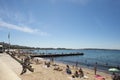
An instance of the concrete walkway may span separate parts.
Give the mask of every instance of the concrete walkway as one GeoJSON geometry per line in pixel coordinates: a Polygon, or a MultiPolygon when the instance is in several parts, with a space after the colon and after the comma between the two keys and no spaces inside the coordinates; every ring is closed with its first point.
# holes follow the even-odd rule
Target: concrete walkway
{"type": "Polygon", "coordinates": [[[20,73],[22,68],[20,64],[8,55],[4,53],[5,54],[0,54],[0,80],[22,80],[18,77],[20,73]]]}

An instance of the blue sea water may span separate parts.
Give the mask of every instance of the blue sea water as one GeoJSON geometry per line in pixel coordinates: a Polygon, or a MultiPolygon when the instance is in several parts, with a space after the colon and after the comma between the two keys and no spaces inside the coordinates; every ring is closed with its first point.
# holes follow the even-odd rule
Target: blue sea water
{"type": "Polygon", "coordinates": [[[90,68],[94,67],[94,66],[97,61],[98,66],[98,69],[107,70],[109,69],[107,68],[113,67],[120,66],[120,50],[92,50],[94,49],[88,50],[81,49],[79,50],[35,50],[32,52],[38,54],[43,53],[52,54],[50,53],[54,54],[58,54],[58,53],[60,54],[65,53],[78,52],[82,52],[85,54],[82,56],[80,55],[79,57],[78,55],[76,56],[60,57],[57,57],[53,59],[56,61],[63,62],[67,64],[76,65],[74,64],[78,63],[78,66],[81,66],[92,67],[90,68]]]}

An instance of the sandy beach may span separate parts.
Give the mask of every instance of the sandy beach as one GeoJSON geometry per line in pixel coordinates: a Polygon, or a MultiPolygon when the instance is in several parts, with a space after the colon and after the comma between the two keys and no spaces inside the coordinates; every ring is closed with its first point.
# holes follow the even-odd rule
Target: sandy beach
{"type": "MultiPolygon", "coordinates": [[[[4,73],[0,73],[0,77],[2,76],[4,76],[5,73],[12,73],[10,72],[14,73],[15,76],[13,77],[17,77],[20,78],[20,79],[16,79],[16,80],[20,80],[21,78],[21,80],[72,80],[72,78],[71,76],[74,74],[77,69],[77,68],[70,66],[71,71],[72,69],[72,73],[73,74],[69,75],[65,72],[66,66],[65,64],[59,63],[58,62],[54,64],[56,64],[59,65],[55,67],[58,67],[63,70],[61,71],[54,70],[55,66],[51,65],[48,69],[44,64],[45,60],[44,59],[40,59],[38,64],[35,63],[35,61],[32,61],[32,64],[31,64],[34,69],[34,72],[31,72],[27,70],[27,72],[25,74],[21,75],[20,74],[22,70],[22,66],[16,61],[13,58],[6,54],[1,54],[0,57],[0,63],[3,63],[8,66],[6,67],[8,68],[12,71],[11,72],[7,70],[9,69],[3,69],[5,68],[1,67],[1,70],[3,70],[6,72],[3,74],[4,73]]],[[[84,78],[74,78],[73,80],[99,80],[101,79],[96,79],[94,73],[94,71],[90,69],[84,68],[82,68],[85,76],[84,78]]],[[[98,71],[100,72],[98,72],[96,73],[104,77],[105,79],[106,80],[112,80],[111,77],[111,75],[103,72],[98,71]]],[[[4,80],[2,79],[0,78],[1,79],[0,80],[4,80]]],[[[12,79],[8,79],[11,80],[12,80],[12,79]]],[[[14,80],[15,80],[15,79],[13,79],[14,80]]]]}
{"type": "MultiPolygon", "coordinates": [[[[71,65],[70,67],[71,71],[72,69],[72,73],[73,74],[69,75],[65,72],[66,65],[61,63],[55,63],[58,64],[61,69],[63,69],[63,71],[58,71],[54,70],[54,66],[52,66],[48,68],[45,67],[43,63],[39,64],[36,65],[34,64],[32,65],[35,69],[35,72],[34,72],[30,74],[25,74],[21,76],[20,77],[24,80],[35,80],[33,79],[38,80],[72,80],[72,76],[75,72],[77,69],[72,67],[71,65]]],[[[95,79],[94,71],[90,69],[84,68],[82,68],[85,75],[85,78],[80,78],[82,79],[78,78],[74,78],[74,80],[97,80],[99,79],[95,79]]],[[[106,80],[112,80],[111,77],[111,75],[109,74],[107,74],[103,72],[98,72],[96,73],[104,77],[105,79],[106,80]]]]}

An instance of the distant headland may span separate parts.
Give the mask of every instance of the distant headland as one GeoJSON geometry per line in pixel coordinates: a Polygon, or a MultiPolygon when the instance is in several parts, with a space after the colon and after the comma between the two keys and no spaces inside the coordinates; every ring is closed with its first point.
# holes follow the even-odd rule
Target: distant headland
{"type": "MultiPolygon", "coordinates": [[[[33,49],[46,50],[120,50],[120,49],[109,49],[95,48],[82,48],[78,49],[70,48],[47,48],[33,47],[26,46],[16,45],[10,44],[10,49],[33,49]]],[[[4,49],[8,49],[9,48],[9,44],[5,42],[0,42],[0,44],[1,46],[2,44],[4,49]]]]}

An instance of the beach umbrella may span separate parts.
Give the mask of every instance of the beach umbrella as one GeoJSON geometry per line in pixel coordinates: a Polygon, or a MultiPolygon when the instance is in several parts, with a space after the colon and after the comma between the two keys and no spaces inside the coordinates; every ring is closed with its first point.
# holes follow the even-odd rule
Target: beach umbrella
{"type": "Polygon", "coordinates": [[[108,71],[113,72],[119,72],[120,70],[116,68],[111,68],[109,69],[108,70],[108,71]]]}

